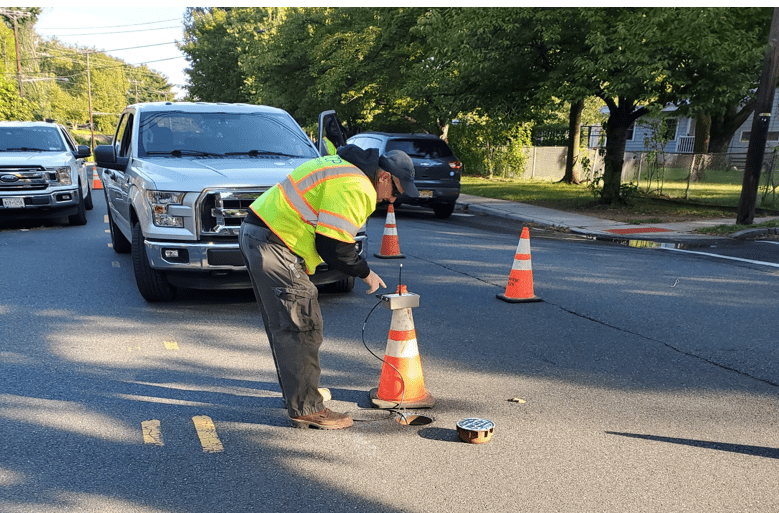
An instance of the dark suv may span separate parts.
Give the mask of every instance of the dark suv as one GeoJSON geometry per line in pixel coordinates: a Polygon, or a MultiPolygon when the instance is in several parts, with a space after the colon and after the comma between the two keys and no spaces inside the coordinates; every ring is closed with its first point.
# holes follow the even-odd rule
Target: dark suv
{"type": "Polygon", "coordinates": [[[404,195],[400,196],[395,204],[406,203],[433,208],[436,218],[443,219],[448,218],[453,212],[460,190],[460,181],[462,165],[444,140],[430,134],[403,134],[376,132],[364,132],[349,138],[346,143],[354,144],[364,149],[375,148],[382,154],[391,150],[402,150],[412,158],[415,168],[415,183],[420,193],[420,198],[410,198],[404,195]]]}

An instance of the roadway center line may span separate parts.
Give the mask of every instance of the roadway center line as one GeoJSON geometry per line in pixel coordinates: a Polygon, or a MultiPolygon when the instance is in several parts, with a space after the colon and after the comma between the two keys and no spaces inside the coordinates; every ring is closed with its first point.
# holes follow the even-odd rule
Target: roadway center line
{"type": "Polygon", "coordinates": [[[775,267],[779,268],[779,264],[775,263],[754,260],[715,254],[706,252],[693,251],[680,249],[672,247],[672,245],[663,244],[660,248],[670,251],[675,251],[690,254],[700,255],[723,259],[724,259],[765,266],[775,267]]]}
{"type": "Polygon", "coordinates": [[[203,452],[210,453],[215,453],[224,451],[223,446],[217,435],[215,427],[211,418],[205,415],[192,417],[192,420],[195,427],[203,449],[203,452]]]}

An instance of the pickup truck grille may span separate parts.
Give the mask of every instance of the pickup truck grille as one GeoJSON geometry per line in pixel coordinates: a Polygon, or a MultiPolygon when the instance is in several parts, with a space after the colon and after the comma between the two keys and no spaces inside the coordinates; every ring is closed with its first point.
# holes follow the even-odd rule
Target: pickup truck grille
{"type": "Polygon", "coordinates": [[[0,191],[27,191],[44,190],[48,187],[49,179],[58,180],[55,172],[53,177],[47,176],[47,172],[41,168],[31,167],[7,167],[0,167],[0,191]]]}
{"type": "Polygon", "coordinates": [[[220,237],[230,237],[237,238],[241,224],[246,215],[246,210],[256,198],[269,188],[251,190],[225,191],[209,191],[201,198],[198,210],[200,214],[200,230],[201,238],[207,239],[213,236],[220,237]]]}

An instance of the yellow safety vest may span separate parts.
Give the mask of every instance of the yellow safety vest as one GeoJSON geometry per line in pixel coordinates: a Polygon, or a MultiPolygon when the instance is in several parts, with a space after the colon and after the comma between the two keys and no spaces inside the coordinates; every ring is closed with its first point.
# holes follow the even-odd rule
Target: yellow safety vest
{"type": "Polygon", "coordinates": [[[354,243],[357,232],[376,208],[376,190],[370,179],[358,168],[334,154],[309,161],[295,169],[282,181],[256,199],[250,207],[287,246],[291,251],[304,259],[307,273],[313,275],[317,266],[324,261],[315,249],[315,237],[317,233],[343,242],[354,243]]]}
{"type": "Polygon", "coordinates": [[[325,137],[324,140],[326,148],[327,154],[330,155],[336,155],[337,151],[337,149],[335,145],[331,142],[329,138],[325,137]]]}

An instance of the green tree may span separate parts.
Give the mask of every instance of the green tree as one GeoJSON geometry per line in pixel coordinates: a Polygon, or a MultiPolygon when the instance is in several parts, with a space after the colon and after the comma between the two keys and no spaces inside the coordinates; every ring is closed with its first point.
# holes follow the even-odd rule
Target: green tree
{"type": "Polygon", "coordinates": [[[235,31],[233,27],[233,8],[188,8],[185,23],[184,41],[179,45],[180,50],[187,55],[190,65],[185,71],[188,76],[188,95],[191,100],[198,100],[220,102],[244,102],[248,100],[241,91],[245,81],[238,62],[245,43],[235,31]]]}

